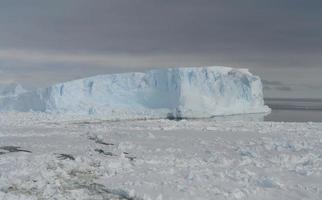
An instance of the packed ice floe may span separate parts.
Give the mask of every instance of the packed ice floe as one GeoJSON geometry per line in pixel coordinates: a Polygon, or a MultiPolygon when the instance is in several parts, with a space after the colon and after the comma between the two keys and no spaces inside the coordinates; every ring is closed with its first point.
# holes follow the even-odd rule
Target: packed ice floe
{"type": "Polygon", "coordinates": [[[53,113],[65,113],[81,115],[93,115],[106,119],[133,119],[156,118],[203,118],[221,115],[228,115],[246,113],[255,113],[268,112],[269,108],[264,105],[262,86],[260,78],[251,74],[248,70],[242,69],[236,69],[225,67],[193,67],[189,68],[175,68],[152,70],[145,72],[139,72],[116,74],[101,75],[54,85],[48,88],[27,92],[12,96],[0,97],[0,111],[12,111],[25,112],[29,111],[53,113]]]}
{"type": "Polygon", "coordinates": [[[318,200],[322,198],[322,123],[284,123],[268,122],[213,119],[209,120],[184,120],[180,121],[162,120],[127,121],[84,120],[61,121],[45,114],[31,113],[0,113],[0,200],[56,199],[65,200],[142,199],[146,200],[175,199],[242,199],[259,200],[283,199],[287,200],[302,199],[318,200]]]}

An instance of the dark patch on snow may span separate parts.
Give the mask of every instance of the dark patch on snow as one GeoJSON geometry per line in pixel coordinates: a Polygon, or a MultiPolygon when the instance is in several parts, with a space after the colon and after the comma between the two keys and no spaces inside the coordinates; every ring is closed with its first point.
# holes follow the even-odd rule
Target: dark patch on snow
{"type": "MultiPolygon", "coordinates": [[[[102,154],[108,156],[118,156],[118,155],[111,152],[105,151],[102,149],[96,149],[93,151],[100,153],[98,154],[102,154]]],[[[137,158],[134,156],[129,156],[129,153],[127,152],[123,152],[123,154],[126,154],[125,157],[126,158],[130,160],[131,161],[133,161],[137,158]]]]}
{"type": "Polygon", "coordinates": [[[70,154],[56,154],[58,159],[63,160],[68,160],[66,159],[71,160],[75,160],[75,157],[70,154]]]}
{"type": "Polygon", "coordinates": [[[89,136],[88,138],[89,140],[93,140],[95,143],[104,145],[108,146],[112,146],[115,144],[111,143],[105,142],[101,139],[96,136],[89,136]]]}
{"type": "Polygon", "coordinates": [[[114,144],[113,143],[109,143],[99,140],[97,141],[95,141],[95,143],[104,145],[109,146],[113,146],[114,144]]]}
{"type": "Polygon", "coordinates": [[[32,153],[31,151],[23,149],[20,148],[22,147],[14,146],[2,146],[1,145],[0,150],[3,150],[7,152],[0,152],[0,155],[7,153],[21,152],[32,153]]]}
{"type": "Polygon", "coordinates": [[[124,157],[130,160],[131,161],[133,161],[137,158],[134,156],[126,156],[124,157]]]}
{"type": "Polygon", "coordinates": [[[185,119],[182,117],[182,113],[181,110],[177,109],[176,108],[175,112],[169,113],[167,115],[167,119],[172,120],[179,121],[185,119]]]}
{"type": "Polygon", "coordinates": [[[102,149],[97,149],[93,150],[99,153],[102,154],[109,156],[117,156],[117,155],[111,152],[107,152],[102,149]]]}
{"type": "Polygon", "coordinates": [[[130,160],[131,161],[133,161],[137,158],[134,156],[129,156],[130,153],[126,152],[124,152],[122,153],[126,156],[124,157],[130,160]]]}

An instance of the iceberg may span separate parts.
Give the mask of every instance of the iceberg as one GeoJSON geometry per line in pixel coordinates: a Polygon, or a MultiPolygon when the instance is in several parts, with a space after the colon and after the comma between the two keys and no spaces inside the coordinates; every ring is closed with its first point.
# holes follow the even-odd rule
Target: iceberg
{"type": "Polygon", "coordinates": [[[26,91],[20,84],[14,83],[10,83],[8,84],[4,84],[0,85],[0,98],[5,97],[12,96],[16,96],[22,93],[26,92],[26,91]]]}
{"type": "Polygon", "coordinates": [[[136,119],[159,118],[204,118],[221,115],[228,115],[248,113],[260,113],[269,112],[270,109],[264,105],[262,85],[260,78],[251,74],[247,69],[237,69],[226,67],[187,67],[185,68],[175,68],[159,69],[142,72],[136,72],[116,74],[99,75],[91,77],[67,82],[54,85],[50,87],[22,93],[16,96],[12,96],[0,98],[0,111],[11,111],[26,112],[30,111],[52,113],[69,113],[81,115],[92,115],[99,116],[110,119],[136,119]]]}

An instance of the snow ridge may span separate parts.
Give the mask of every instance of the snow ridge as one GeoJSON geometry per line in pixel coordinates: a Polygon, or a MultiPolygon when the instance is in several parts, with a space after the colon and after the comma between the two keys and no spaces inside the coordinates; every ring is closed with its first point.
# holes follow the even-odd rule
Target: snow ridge
{"type": "Polygon", "coordinates": [[[261,80],[244,69],[236,69],[225,67],[192,67],[190,68],[174,68],[151,70],[144,73],[140,72],[100,75],[83,79],[57,84],[47,88],[23,93],[17,96],[4,98],[0,99],[0,111],[23,111],[21,112],[33,111],[55,113],[71,113],[100,116],[105,118],[114,119],[163,118],[169,117],[180,118],[195,118],[246,113],[253,113],[268,112],[269,108],[264,105],[261,80]]]}

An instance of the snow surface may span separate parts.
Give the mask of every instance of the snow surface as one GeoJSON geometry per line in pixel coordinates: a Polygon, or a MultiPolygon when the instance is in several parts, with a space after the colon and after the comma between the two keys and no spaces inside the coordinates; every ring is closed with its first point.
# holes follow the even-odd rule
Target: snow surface
{"type": "Polygon", "coordinates": [[[228,115],[246,113],[253,113],[268,112],[269,108],[264,105],[261,80],[244,69],[236,69],[225,67],[204,67],[200,68],[174,68],[153,70],[142,73],[137,72],[131,73],[101,75],[54,85],[48,88],[24,93],[17,96],[12,96],[0,99],[0,111],[33,111],[55,113],[72,113],[80,115],[95,115],[105,119],[131,119],[154,118],[165,118],[169,117],[180,118],[192,118],[209,117],[219,115],[228,115]]]}
{"type": "Polygon", "coordinates": [[[216,118],[212,120],[184,120],[180,121],[160,120],[136,121],[66,120],[58,115],[50,115],[43,113],[0,113],[0,199],[6,200],[57,199],[64,200],[139,199],[150,200],[211,199],[229,199],[270,200],[274,199],[293,200],[307,199],[314,200],[322,200],[322,123],[286,123],[249,121],[257,115],[253,115],[245,121],[236,118],[232,120],[216,118]]]}

